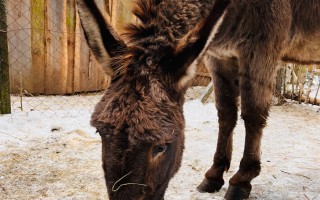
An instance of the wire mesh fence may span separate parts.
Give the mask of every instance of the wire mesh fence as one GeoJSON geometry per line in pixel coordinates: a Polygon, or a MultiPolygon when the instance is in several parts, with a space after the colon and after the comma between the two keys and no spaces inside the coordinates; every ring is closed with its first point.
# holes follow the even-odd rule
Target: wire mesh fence
{"type": "MultiPolygon", "coordinates": [[[[42,111],[44,112],[65,109],[81,108],[92,110],[94,105],[100,97],[102,92],[109,84],[110,78],[105,75],[87,46],[80,23],[79,17],[77,13],[75,0],[58,1],[52,0],[3,0],[2,5],[6,5],[4,14],[6,17],[6,28],[1,29],[3,34],[7,37],[8,70],[9,75],[11,98],[11,107],[13,113],[20,112],[42,111]]],[[[96,0],[97,5],[103,14],[111,23],[114,27],[120,31],[124,24],[135,20],[130,12],[132,4],[131,0],[119,0],[115,1],[103,0],[96,0]]],[[[207,85],[210,80],[203,67],[202,71],[194,81],[194,85],[207,85]]]]}
{"type": "MultiPolygon", "coordinates": [[[[110,78],[105,75],[97,62],[94,58],[86,44],[85,40],[77,13],[75,0],[62,1],[44,0],[7,0],[0,3],[7,6],[5,11],[7,28],[2,30],[6,33],[7,38],[9,75],[11,96],[11,106],[13,114],[18,111],[28,112],[36,110],[51,111],[58,109],[81,107],[88,107],[92,108],[97,101],[96,95],[91,95],[95,92],[101,92],[108,86],[110,78]]],[[[97,0],[96,2],[104,15],[109,18],[107,5],[109,1],[97,0]]],[[[111,7],[115,5],[108,5],[111,7]]]]}
{"type": "MultiPolygon", "coordinates": [[[[9,100],[13,113],[39,111],[46,114],[54,114],[55,110],[66,110],[66,114],[76,114],[72,110],[82,109],[91,111],[101,96],[103,90],[108,86],[110,78],[105,75],[87,46],[80,23],[79,17],[77,13],[75,0],[0,0],[2,6],[5,5],[0,28],[0,52],[7,55],[8,60],[1,60],[1,88],[4,88],[4,77],[7,77],[10,85],[11,100],[6,95],[6,100],[1,98],[2,105],[9,100]],[[7,66],[7,71],[2,69],[7,66]]],[[[310,70],[301,72],[299,76],[304,73],[307,77],[297,83],[282,74],[280,94],[288,98],[303,100],[303,93],[306,99],[319,88],[319,68],[314,67],[312,77],[314,81],[310,84],[310,70]],[[306,91],[301,90],[304,86],[308,86],[306,91]]],[[[132,0],[95,0],[102,13],[116,29],[121,30],[124,24],[136,21],[130,13],[132,5],[132,0]]],[[[193,85],[207,86],[212,81],[204,65],[199,65],[197,75],[192,84],[193,85]]]]}

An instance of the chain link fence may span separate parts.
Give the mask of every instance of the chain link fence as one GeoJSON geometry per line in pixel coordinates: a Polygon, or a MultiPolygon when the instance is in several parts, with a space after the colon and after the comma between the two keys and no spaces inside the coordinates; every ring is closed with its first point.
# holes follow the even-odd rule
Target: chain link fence
{"type": "MultiPolygon", "coordinates": [[[[9,93],[2,88],[8,88],[3,84],[10,81],[10,91],[11,95],[1,96],[2,108],[6,101],[11,103],[11,113],[39,111],[45,114],[54,115],[56,110],[65,110],[66,114],[78,114],[73,110],[85,110],[92,111],[94,106],[101,96],[104,89],[108,86],[110,78],[106,76],[89,50],[85,40],[76,9],[75,0],[0,0],[3,11],[1,16],[0,33],[1,72],[0,77],[2,93],[9,93]],[[3,60],[4,54],[8,54],[8,60],[3,60]]],[[[104,15],[116,29],[120,30],[123,25],[136,19],[131,15],[132,0],[95,0],[98,6],[104,15]]],[[[309,87],[309,93],[317,90],[316,81],[310,82],[308,73],[304,72],[306,78],[297,83],[282,74],[280,81],[280,95],[301,101],[304,95],[301,84],[309,87]]],[[[211,79],[204,65],[200,65],[192,85],[206,86],[210,83],[211,79]]],[[[319,81],[319,68],[315,67],[312,78],[319,81]]],[[[318,104],[315,97],[313,103],[318,104]]]]}
{"type": "MultiPolygon", "coordinates": [[[[70,110],[85,109],[92,110],[94,105],[99,99],[103,90],[109,85],[110,78],[105,75],[87,46],[80,23],[79,17],[77,13],[75,0],[2,0],[1,4],[5,5],[6,27],[1,25],[1,37],[6,33],[7,39],[7,50],[1,46],[1,52],[8,53],[8,61],[0,61],[10,67],[7,74],[3,76],[8,77],[10,83],[11,103],[11,112],[16,113],[21,111],[26,112],[37,111],[54,114],[54,110],[66,110],[66,114],[75,114],[70,110]]],[[[98,0],[96,1],[104,16],[111,18],[108,14],[110,8],[115,5],[109,5],[109,2],[105,0],[98,0]]]]}
{"type": "MultiPolygon", "coordinates": [[[[90,51],[86,43],[80,23],[79,17],[77,13],[75,0],[2,0],[2,5],[5,6],[4,15],[7,19],[3,21],[1,36],[5,41],[5,34],[7,38],[6,45],[1,45],[1,52],[8,54],[8,60],[4,62],[9,66],[6,76],[10,82],[11,104],[11,113],[24,112],[39,111],[45,114],[49,113],[53,115],[55,110],[65,110],[67,114],[75,114],[70,110],[84,109],[93,110],[93,107],[100,98],[103,91],[109,84],[110,78],[106,76],[90,51]],[[5,46],[9,49],[4,49],[5,46]]],[[[116,29],[121,30],[124,24],[135,20],[130,12],[132,5],[130,0],[119,0],[115,1],[103,0],[95,0],[98,6],[103,14],[111,23],[116,29]]],[[[199,85],[206,86],[210,81],[209,75],[206,71],[205,67],[200,67],[200,70],[192,85],[199,85]]]]}

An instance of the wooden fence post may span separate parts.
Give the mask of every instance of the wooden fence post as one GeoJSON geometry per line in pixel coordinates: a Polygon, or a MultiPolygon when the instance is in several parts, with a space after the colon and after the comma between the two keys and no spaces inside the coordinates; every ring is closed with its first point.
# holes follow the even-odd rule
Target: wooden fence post
{"type": "Polygon", "coordinates": [[[67,52],[68,62],[67,69],[68,67],[67,78],[67,89],[66,93],[71,94],[69,93],[74,93],[74,80],[75,60],[75,53],[76,27],[76,4],[75,0],[67,0],[67,6],[66,10],[67,14],[66,14],[67,34],[67,52]]]}
{"type": "Polygon", "coordinates": [[[0,114],[11,114],[10,89],[9,74],[8,57],[7,33],[6,12],[6,0],[0,0],[0,114]]]}
{"type": "Polygon", "coordinates": [[[45,10],[46,0],[30,0],[30,12],[31,21],[30,19],[31,25],[30,23],[31,31],[31,59],[32,65],[29,69],[32,73],[28,75],[27,79],[31,84],[30,93],[35,94],[43,94],[45,91],[44,84],[45,86],[45,80],[46,58],[46,45],[45,26],[46,22],[45,21],[45,16],[46,12],[45,10]]]}

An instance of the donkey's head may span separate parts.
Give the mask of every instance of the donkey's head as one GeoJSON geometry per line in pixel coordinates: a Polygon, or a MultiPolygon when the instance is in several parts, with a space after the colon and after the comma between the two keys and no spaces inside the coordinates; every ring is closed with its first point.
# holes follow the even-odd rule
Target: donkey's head
{"type": "Polygon", "coordinates": [[[167,2],[160,0],[138,0],[134,13],[140,20],[140,24],[128,26],[127,42],[121,39],[103,18],[93,0],[78,0],[79,13],[87,41],[96,58],[112,78],[111,84],[101,100],[97,105],[92,117],[91,124],[96,127],[102,139],[102,157],[107,187],[110,199],[162,199],[169,182],[180,166],[184,144],[184,122],[182,106],[184,93],[186,89],[187,80],[193,77],[192,72],[194,71],[192,64],[205,47],[212,29],[222,15],[224,8],[228,5],[227,1],[216,2],[208,19],[201,21],[189,31],[185,31],[185,26],[174,30],[168,28],[171,23],[166,20],[165,11],[161,13],[161,8],[165,7],[167,2]],[[180,38],[175,36],[181,34],[180,38]]]}

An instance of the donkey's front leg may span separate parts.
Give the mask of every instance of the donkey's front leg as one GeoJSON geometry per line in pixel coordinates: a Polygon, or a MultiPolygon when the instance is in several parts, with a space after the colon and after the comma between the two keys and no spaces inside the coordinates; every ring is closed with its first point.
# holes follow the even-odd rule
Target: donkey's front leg
{"type": "Polygon", "coordinates": [[[220,190],[224,183],[223,176],[224,171],[228,170],[230,166],[232,151],[233,130],[236,124],[237,118],[237,114],[238,104],[237,100],[239,95],[238,78],[238,67],[235,59],[231,59],[226,61],[209,58],[206,64],[212,68],[212,75],[214,83],[215,88],[216,106],[218,112],[219,122],[219,132],[216,150],[214,157],[214,162],[210,169],[206,172],[205,177],[201,184],[196,188],[201,192],[215,192],[220,190]]]}
{"type": "Polygon", "coordinates": [[[243,156],[238,172],[229,180],[229,187],[225,196],[227,200],[247,199],[249,195],[252,187],[250,183],[252,179],[258,176],[261,170],[260,163],[260,158],[261,152],[260,148],[263,128],[265,127],[271,101],[274,76],[274,59],[268,58],[261,56],[254,61],[249,62],[244,59],[240,60],[240,82],[241,104],[242,117],[244,121],[246,130],[245,145],[243,156]]]}

